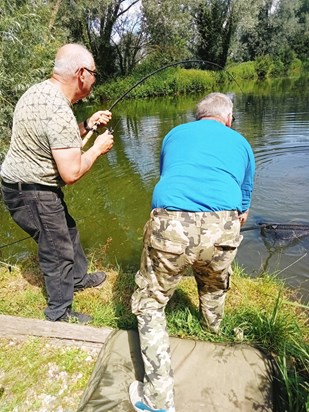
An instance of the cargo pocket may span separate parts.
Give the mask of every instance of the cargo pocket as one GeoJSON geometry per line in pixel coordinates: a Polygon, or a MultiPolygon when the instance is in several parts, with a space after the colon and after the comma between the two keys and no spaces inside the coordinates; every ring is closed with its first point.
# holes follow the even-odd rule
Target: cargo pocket
{"type": "Polygon", "coordinates": [[[224,273],[231,265],[237,253],[238,247],[240,244],[243,237],[241,235],[237,235],[234,237],[229,238],[227,237],[222,239],[221,241],[214,243],[214,253],[211,264],[212,271],[219,273],[219,272],[224,273]]]}
{"type": "Polygon", "coordinates": [[[179,242],[161,238],[154,236],[150,236],[149,242],[149,246],[156,250],[160,251],[177,255],[181,255],[181,254],[185,253],[186,247],[189,245],[183,242],[179,242]]]}
{"type": "Polygon", "coordinates": [[[235,237],[230,239],[224,239],[221,241],[214,243],[214,245],[217,249],[221,249],[223,251],[233,251],[233,250],[238,248],[243,238],[243,236],[241,235],[239,235],[235,237]]]}

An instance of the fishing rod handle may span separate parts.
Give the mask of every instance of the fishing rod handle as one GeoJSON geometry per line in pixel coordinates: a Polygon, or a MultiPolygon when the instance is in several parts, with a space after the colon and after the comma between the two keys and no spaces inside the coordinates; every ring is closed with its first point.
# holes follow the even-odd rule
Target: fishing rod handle
{"type": "MultiPolygon", "coordinates": [[[[96,131],[99,124],[100,123],[95,123],[91,130],[90,130],[84,138],[82,142],[82,147],[84,147],[87,143],[95,131],[96,131]]],[[[106,130],[108,130],[109,134],[113,134],[114,131],[112,127],[110,127],[106,130]]]]}
{"type": "Polygon", "coordinates": [[[83,139],[82,142],[82,147],[84,147],[87,143],[93,134],[96,129],[92,128],[86,135],[83,139]]]}
{"type": "Polygon", "coordinates": [[[87,143],[93,134],[97,129],[100,124],[100,122],[98,121],[94,123],[92,127],[88,132],[84,138],[82,142],[82,147],[84,147],[87,143]]]}

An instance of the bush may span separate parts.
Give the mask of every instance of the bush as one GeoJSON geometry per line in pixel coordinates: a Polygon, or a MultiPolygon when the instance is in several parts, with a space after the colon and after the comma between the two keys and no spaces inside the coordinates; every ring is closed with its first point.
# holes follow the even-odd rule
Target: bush
{"type": "Polygon", "coordinates": [[[248,62],[244,62],[239,64],[229,66],[227,69],[229,73],[231,73],[236,79],[243,80],[255,80],[257,76],[256,73],[254,64],[253,60],[248,62]]]}
{"type": "Polygon", "coordinates": [[[263,56],[260,56],[255,60],[254,65],[257,76],[259,80],[263,80],[267,78],[270,72],[273,62],[271,56],[267,55],[263,56]]]}
{"type": "Polygon", "coordinates": [[[274,60],[270,68],[269,75],[272,77],[279,77],[284,76],[285,72],[285,68],[283,62],[280,60],[274,60]]]}
{"type": "Polygon", "coordinates": [[[303,70],[303,65],[300,59],[295,58],[291,63],[289,68],[288,71],[288,76],[292,77],[299,76],[303,70]]]}

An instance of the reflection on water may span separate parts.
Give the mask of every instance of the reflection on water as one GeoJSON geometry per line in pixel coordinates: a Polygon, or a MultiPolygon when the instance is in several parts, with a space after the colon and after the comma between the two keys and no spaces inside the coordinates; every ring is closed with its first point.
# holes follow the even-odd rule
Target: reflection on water
{"type": "MultiPolygon", "coordinates": [[[[237,257],[238,262],[253,276],[257,276],[264,270],[278,273],[290,285],[301,288],[303,295],[308,295],[309,237],[305,236],[278,247],[277,243],[270,245],[269,240],[261,232],[258,223],[309,223],[309,192],[307,183],[309,179],[309,119],[308,104],[309,84],[286,81],[276,85],[272,83],[254,86],[250,90],[243,86],[243,95],[236,86],[234,92],[235,116],[236,120],[233,127],[247,137],[255,152],[257,168],[253,200],[247,227],[253,229],[243,232],[244,238],[237,257]]],[[[113,150],[98,161],[90,172],[78,184],[65,189],[67,201],[80,229],[83,244],[88,251],[108,244],[108,259],[112,264],[117,263],[123,267],[138,268],[144,226],[149,214],[152,190],[159,176],[159,159],[162,139],[171,128],[181,123],[194,120],[194,108],[201,96],[187,97],[156,99],[140,102],[124,102],[114,108],[112,126],[115,131],[115,144],[113,150]]],[[[24,233],[13,224],[0,203],[1,228],[0,244],[4,245],[24,237],[24,233]]],[[[29,251],[35,251],[35,246],[29,241],[25,241],[0,250],[2,261],[14,261],[29,251]]],[[[77,114],[81,118],[97,108],[85,107],[77,114]]]]}
{"type": "MultiPolygon", "coordinates": [[[[238,98],[240,117],[247,120],[239,122],[238,128],[244,135],[248,137],[254,149],[257,167],[254,193],[248,226],[263,222],[280,223],[309,223],[309,193],[308,189],[309,169],[309,115],[307,106],[309,87],[296,88],[284,87],[281,94],[274,90],[269,94],[258,97],[254,95],[244,96],[238,98]]],[[[308,295],[309,235],[284,242],[276,241],[270,236],[263,236],[259,229],[244,232],[245,237],[238,254],[238,261],[245,266],[246,270],[253,275],[257,275],[264,271],[275,272],[289,284],[302,290],[302,294],[308,295]]]]}

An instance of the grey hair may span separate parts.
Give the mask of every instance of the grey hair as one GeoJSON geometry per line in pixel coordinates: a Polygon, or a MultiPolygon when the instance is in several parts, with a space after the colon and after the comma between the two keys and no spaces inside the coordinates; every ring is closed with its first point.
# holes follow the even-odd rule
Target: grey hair
{"type": "Polygon", "coordinates": [[[215,92],[209,94],[198,103],[196,107],[196,112],[195,116],[197,121],[204,117],[214,117],[218,116],[226,120],[230,114],[231,116],[233,109],[233,103],[230,97],[224,94],[215,92]]]}
{"type": "Polygon", "coordinates": [[[74,75],[80,68],[85,67],[91,69],[94,65],[94,59],[91,53],[82,45],[74,43],[70,43],[63,46],[57,52],[54,64],[53,73],[59,75],[63,77],[69,77],[74,75]]]}

